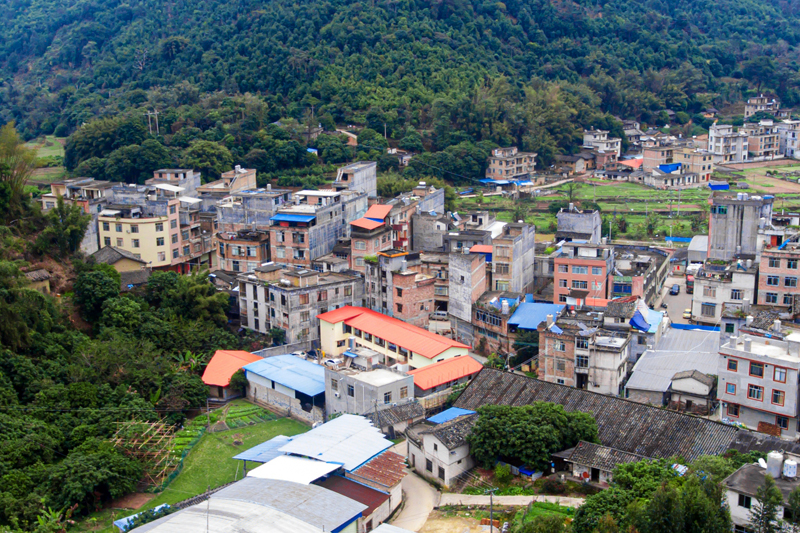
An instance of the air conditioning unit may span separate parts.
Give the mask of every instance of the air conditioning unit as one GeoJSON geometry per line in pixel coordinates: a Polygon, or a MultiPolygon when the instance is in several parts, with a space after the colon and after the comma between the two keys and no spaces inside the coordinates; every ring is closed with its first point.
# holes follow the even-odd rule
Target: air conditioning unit
{"type": "Polygon", "coordinates": [[[340,394],[337,390],[337,392],[334,392],[334,396],[337,398],[341,397],[340,396],[340,394]]]}

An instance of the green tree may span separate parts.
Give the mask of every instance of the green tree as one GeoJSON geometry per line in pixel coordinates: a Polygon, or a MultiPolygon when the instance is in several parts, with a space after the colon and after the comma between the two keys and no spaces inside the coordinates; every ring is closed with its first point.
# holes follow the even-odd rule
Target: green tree
{"type": "Polygon", "coordinates": [[[240,369],[232,375],[230,382],[230,387],[231,391],[238,395],[245,396],[247,391],[248,382],[244,371],[240,369]]]}
{"type": "Polygon", "coordinates": [[[233,164],[233,158],[229,150],[225,147],[213,141],[201,140],[197,140],[192,143],[185,153],[183,160],[183,164],[189,168],[193,168],[199,170],[206,181],[218,179],[223,172],[230,170],[233,164]]]}
{"type": "Polygon", "coordinates": [[[517,354],[513,359],[512,366],[516,366],[535,357],[539,354],[539,334],[537,330],[518,330],[513,347],[517,354]]]}
{"type": "Polygon", "coordinates": [[[630,493],[614,486],[595,495],[586,498],[585,502],[576,511],[572,526],[573,533],[594,533],[601,525],[602,520],[607,530],[609,521],[607,517],[611,517],[620,530],[625,530],[625,520],[627,507],[634,499],[630,493]]]}
{"type": "Polygon", "coordinates": [[[552,514],[546,514],[539,516],[528,522],[521,524],[515,531],[515,533],[567,533],[569,530],[564,515],[556,513],[552,514]]]}
{"type": "Polygon", "coordinates": [[[82,317],[90,323],[95,323],[99,318],[101,314],[104,302],[109,299],[117,297],[120,291],[120,285],[106,273],[98,271],[90,271],[79,274],[75,282],[74,287],[75,299],[80,308],[82,317]]]}
{"type": "Polygon", "coordinates": [[[645,506],[641,513],[636,517],[638,531],[646,531],[654,533],[671,533],[685,531],[683,501],[677,489],[669,484],[664,483],[655,492],[645,506]]]}
{"type": "Polygon", "coordinates": [[[778,517],[779,510],[783,503],[783,497],[781,491],[776,484],[774,478],[767,474],[762,485],[756,490],[756,501],[752,506],[750,514],[750,526],[755,533],[778,533],[781,529],[780,523],[778,517]]]}
{"type": "Polygon", "coordinates": [[[398,147],[404,150],[415,153],[420,153],[424,151],[424,148],[422,136],[413,128],[409,128],[406,132],[405,136],[398,142],[398,147]]]}
{"type": "Polygon", "coordinates": [[[130,298],[124,297],[115,297],[103,301],[102,308],[99,324],[101,328],[112,328],[130,333],[134,333],[140,327],[143,316],[143,310],[142,305],[130,298]]]}
{"type": "Polygon", "coordinates": [[[181,276],[176,286],[169,293],[164,305],[175,310],[178,315],[200,321],[213,322],[219,325],[225,324],[227,320],[226,313],[230,305],[227,293],[217,291],[209,280],[207,271],[196,271],[189,275],[181,276]]]}
{"type": "Polygon", "coordinates": [[[647,498],[657,490],[664,482],[675,478],[677,474],[671,467],[672,463],[668,460],[646,460],[618,465],[614,470],[613,475],[614,482],[616,486],[630,493],[637,498],[647,498]]]}
{"type": "Polygon", "coordinates": [[[784,516],[784,520],[790,527],[793,533],[800,531],[800,487],[796,487],[790,494],[788,498],[788,504],[785,508],[784,516]]]}
{"type": "Polygon", "coordinates": [[[159,308],[168,299],[171,292],[177,288],[181,277],[176,272],[166,271],[156,271],[151,274],[145,288],[145,299],[152,307],[159,308]]]}
{"type": "Polygon", "coordinates": [[[24,191],[25,185],[35,168],[36,152],[24,147],[22,139],[16,130],[13,122],[9,122],[0,128],[0,217],[8,223],[25,214],[27,210],[27,200],[24,191]]]}
{"type": "Polygon", "coordinates": [[[756,90],[760,92],[763,84],[771,82],[776,69],[774,61],[770,58],[764,55],[759,55],[744,64],[742,73],[747,79],[756,84],[756,90]]]}
{"type": "Polygon", "coordinates": [[[66,204],[62,196],[58,196],[56,206],[46,214],[48,224],[37,237],[35,248],[40,254],[56,250],[59,256],[63,257],[76,252],[79,248],[91,220],[91,215],[85,214],[78,204],[66,204]]]}

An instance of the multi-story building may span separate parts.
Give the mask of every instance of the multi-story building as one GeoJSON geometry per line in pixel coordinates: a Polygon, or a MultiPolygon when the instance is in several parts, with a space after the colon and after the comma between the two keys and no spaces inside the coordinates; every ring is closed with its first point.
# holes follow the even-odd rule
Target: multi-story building
{"type": "Polygon", "coordinates": [[[283,264],[309,268],[313,260],[324,255],[331,253],[340,238],[349,237],[350,229],[349,222],[364,216],[367,210],[367,194],[350,190],[337,191],[329,190],[304,190],[294,194],[292,203],[279,208],[276,214],[271,217],[270,238],[271,257],[273,261],[283,264]]]}
{"type": "Polygon", "coordinates": [[[377,257],[371,260],[365,270],[365,299],[369,308],[420,327],[428,327],[430,314],[435,310],[433,306],[436,278],[423,272],[419,253],[410,253],[400,250],[390,249],[376,253],[377,257]]]}
{"type": "Polygon", "coordinates": [[[434,278],[434,294],[433,311],[439,311],[447,313],[449,309],[450,258],[449,254],[430,252],[420,254],[420,272],[434,278]]]}
{"type": "Polygon", "coordinates": [[[217,245],[216,249],[217,253],[216,267],[226,272],[251,272],[264,263],[270,261],[269,254],[269,233],[265,231],[241,230],[237,231],[221,231],[216,234],[217,245]]]}
{"type": "MultiPolygon", "coordinates": [[[[609,132],[604,130],[598,130],[593,129],[589,130],[584,130],[583,137],[583,147],[592,149],[607,154],[613,154],[617,160],[621,153],[621,139],[608,137],[609,132]]],[[[598,167],[601,165],[598,162],[598,167]]]]}
{"type": "Polygon", "coordinates": [[[708,150],[713,156],[714,163],[719,164],[744,162],[748,160],[748,138],[747,134],[741,131],[735,132],[732,125],[720,124],[715,123],[709,128],[708,141],[708,150]]]}
{"type": "Polygon", "coordinates": [[[516,308],[522,300],[523,296],[519,293],[487,291],[472,305],[473,345],[485,355],[493,353],[503,356],[513,352],[512,347],[514,336],[509,334],[509,326],[508,322],[516,308]]]}
{"type": "Polygon", "coordinates": [[[555,237],[556,242],[565,241],[569,242],[575,240],[585,241],[591,244],[600,244],[601,240],[601,231],[602,223],[600,212],[596,210],[591,211],[587,210],[582,211],[570,203],[568,209],[561,209],[557,215],[557,231],[555,237]]]}
{"type": "Polygon", "coordinates": [[[492,233],[488,230],[483,230],[467,229],[465,230],[447,232],[443,237],[443,251],[447,253],[464,253],[465,250],[469,250],[476,245],[487,245],[491,246],[492,242],[492,233]]]}
{"type": "Polygon", "coordinates": [[[665,138],[663,139],[656,139],[652,141],[648,141],[642,148],[643,161],[641,169],[646,173],[649,173],[658,168],[671,165],[675,162],[675,147],[670,139],[665,138]]]}
{"type": "Polygon", "coordinates": [[[523,179],[534,173],[537,154],[535,153],[519,152],[517,147],[494,148],[488,160],[488,163],[485,177],[488,179],[500,180],[523,179]]]}
{"type": "Polygon", "coordinates": [[[488,288],[488,283],[486,254],[478,253],[461,254],[452,252],[449,256],[449,281],[448,290],[450,298],[448,310],[451,325],[456,339],[470,346],[474,346],[474,329],[472,323],[472,307],[488,288]]]}
{"type": "MultiPolygon", "coordinates": [[[[412,223],[412,219],[415,215],[424,213],[435,217],[444,214],[444,188],[438,189],[422,181],[409,192],[403,193],[385,203],[393,208],[389,214],[389,223],[394,233],[392,244],[394,248],[411,251],[412,247],[411,240],[415,230],[412,223]]],[[[432,235],[435,239],[436,232],[432,235]]]]}
{"type": "Polygon", "coordinates": [[[718,191],[713,194],[709,222],[709,240],[708,259],[727,261],[740,254],[755,256],[760,254],[759,237],[759,229],[764,227],[767,221],[771,220],[774,197],[770,196],[758,196],[745,193],[730,193],[718,191]]]}
{"type": "Polygon", "coordinates": [[[253,190],[257,188],[256,169],[245,169],[238,165],[236,165],[233,170],[228,171],[221,174],[221,179],[197,186],[196,191],[201,197],[203,201],[203,210],[214,210],[218,201],[223,199],[233,193],[248,190],[253,190]]]}
{"type": "Polygon", "coordinates": [[[98,230],[98,215],[105,205],[113,201],[113,183],[106,181],[102,181],[91,178],[75,178],[52,183],[50,192],[41,196],[42,210],[46,212],[56,207],[59,195],[67,205],[79,205],[85,213],[92,217],[79,249],[86,254],[93,254],[101,248],[98,230]]]}
{"type": "Polygon", "coordinates": [[[775,99],[766,97],[762,94],[756,97],[750,97],[745,105],[744,119],[746,119],[759,112],[763,112],[775,115],[780,108],[780,103],[775,99]]]}
{"type": "Polygon", "coordinates": [[[655,305],[660,296],[669,271],[670,253],[657,248],[626,246],[616,246],[615,251],[615,268],[609,280],[609,298],[632,296],[642,298],[646,305],[651,307],[655,305]]]}
{"type": "Polygon", "coordinates": [[[731,337],[719,350],[717,399],[722,403],[722,417],[735,420],[756,431],[762,423],[778,427],[782,436],[793,439],[798,435],[798,392],[800,385],[798,378],[800,367],[800,334],[784,329],[779,320],[775,322],[765,337],[763,333],[741,328],[739,337],[731,337]]]}
{"type": "MultiPolygon", "coordinates": [[[[402,372],[380,365],[359,368],[351,364],[341,363],[334,367],[325,366],[325,408],[328,416],[338,413],[346,413],[360,415],[376,412],[379,406],[408,403],[414,400],[414,377],[402,372]]],[[[356,360],[383,360],[383,354],[364,348],[356,348],[344,352],[345,359],[356,360]]]]}
{"type": "Polygon", "coordinates": [[[609,277],[614,271],[614,247],[606,244],[572,243],[564,243],[554,256],[554,292],[553,303],[570,303],[570,297],[580,299],[587,298],[607,298],[609,293],[608,283],[609,277]]]}
{"type": "Polygon", "coordinates": [[[377,197],[377,163],[373,161],[359,161],[347,165],[338,169],[337,176],[333,184],[334,190],[348,190],[355,191],[366,194],[369,198],[373,198],[377,197]]]}
{"type": "Polygon", "coordinates": [[[225,232],[236,232],[240,230],[263,230],[268,231],[271,224],[270,218],[282,207],[291,204],[291,191],[287,189],[274,189],[268,184],[264,189],[240,190],[232,193],[218,202],[216,208],[219,230],[225,232]]]}
{"type": "Polygon", "coordinates": [[[342,273],[322,273],[308,270],[286,269],[274,263],[269,263],[257,268],[252,272],[238,277],[241,326],[262,333],[268,333],[270,329],[277,328],[286,331],[286,343],[317,340],[319,336],[319,322],[316,316],[329,310],[362,303],[363,294],[363,278],[342,273]]]}
{"type": "Polygon", "coordinates": [[[409,251],[422,252],[442,252],[444,249],[444,237],[450,228],[450,216],[436,212],[420,212],[412,214],[411,219],[411,243],[409,251]]]}
{"type": "Polygon", "coordinates": [[[798,285],[800,258],[800,242],[788,241],[779,246],[765,246],[762,252],[759,268],[758,283],[758,304],[779,308],[784,311],[794,313],[800,310],[800,289],[798,285]]]}
{"type": "Polygon", "coordinates": [[[800,138],[797,136],[800,129],[800,120],[784,120],[777,124],[778,135],[779,139],[779,154],[789,158],[800,159],[800,138]]]}
{"type": "Polygon", "coordinates": [[[779,155],[780,142],[779,141],[778,128],[772,120],[761,120],[757,123],[745,123],[740,130],[748,136],[748,145],[749,159],[756,160],[769,160],[773,159],[779,155]]]}
{"type": "MultiPolygon", "coordinates": [[[[800,479],[796,475],[796,466],[800,459],[797,452],[796,444],[789,444],[786,448],[796,453],[790,454],[775,452],[769,454],[767,468],[762,467],[759,463],[750,463],[744,465],[722,481],[726,501],[722,502],[730,511],[733,532],[753,531],[752,524],[753,515],[757,508],[760,490],[765,484],[767,475],[771,476],[781,496],[780,502],[776,502],[776,520],[781,524],[788,522],[793,505],[791,496],[800,486],[800,479]],[[787,462],[793,461],[795,465],[784,470],[784,458],[787,462]],[[774,462],[774,469],[769,466],[770,462],[774,462]]],[[[782,441],[779,449],[784,449],[782,441]]],[[[779,528],[786,528],[782,524],[779,528]]]]}
{"type": "Polygon", "coordinates": [[[681,174],[692,174],[697,176],[697,180],[700,184],[704,184],[708,182],[713,172],[713,155],[706,150],[686,146],[675,150],[674,161],[681,163],[681,174]]]}
{"type": "Polygon", "coordinates": [[[753,261],[753,255],[748,259],[733,259],[728,261],[714,260],[707,261],[695,274],[692,304],[692,319],[700,323],[716,325],[721,321],[723,306],[754,301],[758,264],[753,261]]]}
{"type": "Polygon", "coordinates": [[[421,368],[440,361],[460,356],[468,356],[469,346],[366,308],[347,306],[318,316],[320,327],[320,347],[329,357],[339,357],[353,347],[365,347],[383,354],[384,358],[383,364],[389,366],[400,365],[404,370],[421,368]]]}
{"type": "Polygon", "coordinates": [[[492,240],[491,267],[491,280],[489,285],[491,290],[527,293],[533,291],[534,279],[535,227],[526,223],[518,222],[504,225],[502,233],[492,240]]]}
{"type": "Polygon", "coordinates": [[[151,185],[166,184],[182,188],[182,194],[188,196],[193,196],[197,194],[197,190],[201,185],[201,173],[192,169],[158,169],[153,172],[153,177],[145,181],[145,185],[151,185]]]}
{"type": "Polygon", "coordinates": [[[648,174],[644,174],[644,184],[651,187],[659,189],[681,189],[701,187],[703,184],[699,175],[694,173],[684,173],[680,163],[674,163],[670,165],[662,165],[661,167],[654,169],[648,174]]]}
{"type": "Polygon", "coordinates": [[[363,274],[365,270],[365,257],[375,257],[381,251],[392,249],[392,242],[393,230],[387,223],[392,207],[387,205],[374,204],[367,211],[364,217],[350,222],[351,230],[351,243],[350,268],[363,274]]]}

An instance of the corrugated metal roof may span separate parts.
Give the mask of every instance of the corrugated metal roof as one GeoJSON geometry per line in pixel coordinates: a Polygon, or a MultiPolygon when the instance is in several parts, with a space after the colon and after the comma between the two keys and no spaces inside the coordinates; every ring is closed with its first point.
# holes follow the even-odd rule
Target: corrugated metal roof
{"type": "Polygon", "coordinates": [[[304,484],[309,484],[325,476],[338,469],[341,465],[300,457],[281,455],[262,465],[248,472],[246,476],[262,479],[271,479],[289,481],[304,484]]]}
{"type": "Polygon", "coordinates": [[[370,515],[381,505],[390,498],[388,493],[380,492],[374,489],[340,476],[329,476],[331,477],[317,483],[317,485],[326,489],[347,497],[360,503],[366,506],[366,509],[362,512],[362,516],[366,518],[370,515]]]}
{"type": "Polygon", "coordinates": [[[265,463],[279,456],[284,455],[278,448],[289,442],[292,438],[283,435],[279,435],[267,441],[253,447],[233,457],[233,459],[265,463]]]}
{"type": "Polygon", "coordinates": [[[348,471],[355,469],[392,445],[390,441],[383,436],[379,429],[374,427],[366,417],[344,414],[303,434],[296,436],[288,443],[280,448],[282,452],[303,456],[323,461],[340,464],[348,471]]]}
{"type": "Polygon", "coordinates": [[[406,468],[405,458],[399,454],[386,450],[353,471],[347,474],[348,477],[359,481],[376,484],[388,491],[393,487],[400,483],[407,473],[406,468]]]}
{"type": "Polygon", "coordinates": [[[372,219],[378,221],[383,222],[386,217],[390,212],[393,206],[389,205],[376,204],[369,207],[369,208],[364,216],[365,218],[372,219]]]}
{"type": "Polygon", "coordinates": [[[644,352],[634,367],[633,372],[626,386],[627,389],[643,390],[664,392],[668,390],[674,375],[679,372],[690,370],[698,370],[702,373],[716,375],[719,355],[719,335],[715,332],[696,330],[678,330],[670,328],[657,343],[653,350],[648,350],[644,352]]]}
{"type": "Polygon", "coordinates": [[[219,386],[229,386],[231,377],[234,373],[246,365],[255,361],[259,361],[262,358],[249,352],[232,350],[217,350],[207,366],[203,374],[202,379],[206,385],[219,386]]]}
{"type": "Polygon", "coordinates": [[[276,214],[270,218],[271,221],[284,222],[309,222],[315,219],[317,217],[314,215],[309,215],[287,214],[276,214]]]}
{"type": "Polygon", "coordinates": [[[460,408],[456,407],[452,407],[435,415],[427,419],[427,421],[436,424],[441,424],[449,421],[461,416],[469,414],[473,414],[476,412],[474,411],[460,408]]]}
{"type": "Polygon", "coordinates": [[[375,229],[379,227],[384,226],[384,222],[382,221],[371,220],[371,219],[364,217],[350,222],[350,225],[369,230],[375,229]]]}
{"type": "Polygon", "coordinates": [[[452,381],[477,373],[482,369],[483,365],[468,355],[463,355],[442,361],[408,372],[408,374],[414,376],[414,383],[416,387],[424,390],[428,390],[452,381]]]}
{"type": "Polygon", "coordinates": [[[311,396],[324,393],[325,387],[324,368],[320,365],[301,359],[289,354],[261,359],[244,367],[245,371],[271,380],[296,391],[311,396]]]}
{"type": "Polygon", "coordinates": [[[547,315],[553,315],[554,319],[563,310],[564,306],[559,304],[521,302],[508,321],[508,325],[514,325],[519,328],[531,330],[536,330],[539,325],[547,320],[547,315]]]}
{"type": "Polygon", "coordinates": [[[470,253],[489,253],[489,254],[493,253],[493,245],[483,245],[477,244],[472,246],[469,250],[470,253]]]}

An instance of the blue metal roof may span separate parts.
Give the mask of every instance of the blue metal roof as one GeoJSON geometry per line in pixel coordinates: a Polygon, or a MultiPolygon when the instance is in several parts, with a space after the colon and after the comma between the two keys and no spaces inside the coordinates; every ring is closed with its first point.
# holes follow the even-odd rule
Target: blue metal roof
{"type": "Polygon", "coordinates": [[[674,163],[670,164],[665,164],[659,165],[659,169],[663,172],[668,173],[672,173],[680,169],[681,167],[681,163],[674,163]]]}
{"type": "Polygon", "coordinates": [[[541,322],[546,321],[548,315],[552,314],[555,318],[565,306],[558,304],[543,303],[521,302],[511,317],[508,321],[508,325],[514,325],[522,329],[535,330],[541,322]]]}
{"type": "MultiPolygon", "coordinates": [[[[116,520],[112,523],[122,532],[126,532],[130,527],[132,521],[141,513],[137,513],[130,516],[116,520]]],[[[163,509],[169,509],[171,505],[163,504],[153,509],[153,511],[159,511],[163,509]]]]}
{"type": "Polygon", "coordinates": [[[277,214],[272,216],[270,220],[272,221],[285,222],[309,222],[315,219],[317,217],[314,215],[306,215],[284,214],[277,214]]]}
{"type": "Polygon", "coordinates": [[[436,424],[441,424],[449,421],[461,416],[475,413],[475,411],[454,407],[452,407],[431,417],[427,419],[427,421],[436,424]]]}
{"type": "Polygon", "coordinates": [[[233,457],[233,459],[265,463],[275,458],[285,454],[277,449],[291,441],[291,437],[279,435],[267,441],[253,447],[233,457]]]}
{"type": "Polygon", "coordinates": [[[287,354],[266,358],[249,364],[243,367],[246,373],[252,373],[273,381],[293,390],[312,396],[325,392],[324,368],[320,365],[299,358],[292,355],[287,354]]]}
{"type": "Polygon", "coordinates": [[[729,184],[725,183],[718,183],[720,182],[715,183],[709,182],[709,188],[712,190],[729,190],[730,188],[729,184]]]}
{"type": "Polygon", "coordinates": [[[491,179],[482,179],[478,181],[481,183],[488,184],[496,183],[495,182],[495,180],[491,179]]]}

